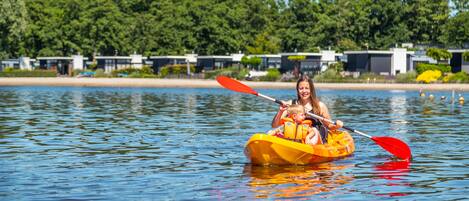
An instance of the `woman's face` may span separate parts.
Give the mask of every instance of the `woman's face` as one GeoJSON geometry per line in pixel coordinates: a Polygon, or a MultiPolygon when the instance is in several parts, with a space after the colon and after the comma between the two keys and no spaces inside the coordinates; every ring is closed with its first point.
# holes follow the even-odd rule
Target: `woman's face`
{"type": "Polygon", "coordinates": [[[309,100],[310,96],[311,96],[310,91],[310,86],[308,82],[306,81],[302,81],[304,82],[300,82],[298,86],[298,94],[302,101],[303,100],[309,100]]]}

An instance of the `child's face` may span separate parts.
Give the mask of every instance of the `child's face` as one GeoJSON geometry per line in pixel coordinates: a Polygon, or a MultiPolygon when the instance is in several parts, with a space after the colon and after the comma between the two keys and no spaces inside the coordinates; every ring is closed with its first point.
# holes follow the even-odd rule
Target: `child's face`
{"type": "Polygon", "coordinates": [[[306,113],[300,113],[298,114],[293,114],[293,120],[298,123],[299,123],[305,120],[306,115],[304,114],[306,113]]]}

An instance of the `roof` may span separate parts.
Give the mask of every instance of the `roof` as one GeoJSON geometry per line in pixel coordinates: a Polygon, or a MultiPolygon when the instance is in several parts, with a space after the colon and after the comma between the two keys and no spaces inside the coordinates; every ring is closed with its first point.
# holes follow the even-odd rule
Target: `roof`
{"type": "Polygon", "coordinates": [[[392,51],[384,50],[366,50],[364,51],[345,51],[344,54],[393,54],[393,52],[392,51]]]}
{"type": "Polygon", "coordinates": [[[197,56],[198,59],[232,59],[232,56],[226,56],[212,55],[208,55],[206,56],[197,56]]]}
{"type": "MultiPolygon", "coordinates": [[[[73,60],[73,58],[71,57],[38,57],[35,59],[40,60],[73,60]]],[[[83,57],[83,60],[88,60],[88,58],[87,57],[83,57]]]]}
{"type": "Polygon", "coordinates": [[[454,49],[452,50],[448,50],[448,52],[454,53],[458,53],[469,52],[469,49],[454,49]]]}
{"type": "Polygon", "coordinates": [[[187,57],[185,56],[151,56],[148,58],[153,59],[187,59],[187,57]]]}
{"type": "Polygon", "coordinates": [[[253,57],[268,58],[281,58],[281,55],[277,54],[264,54],[260,55],[248,55],[249,57],[253,57]]]}
{"type": "Polygon", "coordinates": [[[37,57],[38,60],[72,60],[72,57],[37,57]]]}
{"type": "Polygon", "coordinates": [[[304,56],[322,56],[322,54],[321,53],[317,53],[303,52],[294,52],[292,53],[280,53],[281,56],[301,56],[299,55],[304,56]]]}
{"type": "Polygon", "coordinates": [[[99,59],[124,59],[122,60],[127,59],[131,59],[131,57],[129,56],[97,56],[94,58],[99,59]]]}

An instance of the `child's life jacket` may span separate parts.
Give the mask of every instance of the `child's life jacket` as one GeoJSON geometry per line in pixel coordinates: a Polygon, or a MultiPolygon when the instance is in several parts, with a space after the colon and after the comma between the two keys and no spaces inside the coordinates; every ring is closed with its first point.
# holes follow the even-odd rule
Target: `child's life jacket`
{"type": "Polygon", "coordinates": [[[305,120],[299,124],[296,123],[293,119],[289,118],[282,118],[281,122],[284,126],[284,138],[295,141],[304,143],[305,139],[308,134],[308,129],[311,128],[312,124],[312,120],[305,120]]]}

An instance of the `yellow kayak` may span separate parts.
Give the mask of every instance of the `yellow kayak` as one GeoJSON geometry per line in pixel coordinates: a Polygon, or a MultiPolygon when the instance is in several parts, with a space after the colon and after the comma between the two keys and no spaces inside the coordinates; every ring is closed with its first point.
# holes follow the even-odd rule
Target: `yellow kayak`
{"type": "Polygon", "coordinates": [[[329,133],[327,144],[318,145],[308,145],[265,134],[254,134],[246,143],[244,152],[247,158],[255,165],[288,165],[292,164],[299,165],[303,165],[327,162],[350,155],[354,152],[355,148],[353,139],[350,134],[344,131],[337,131],[329,133]]]}

